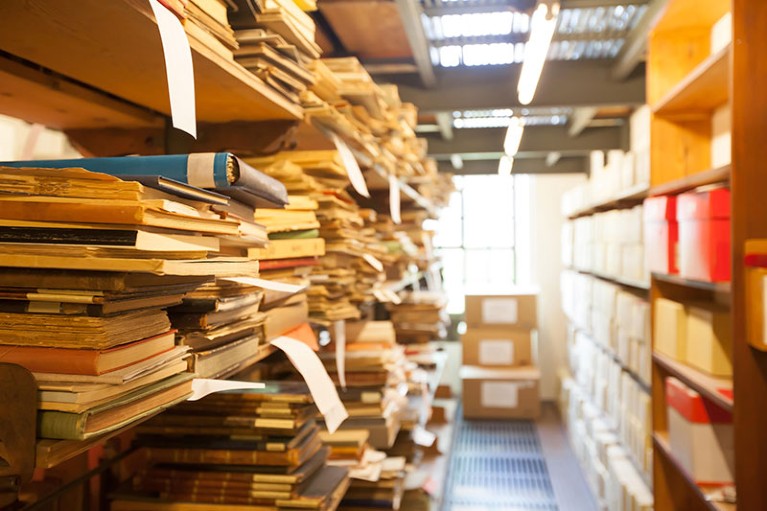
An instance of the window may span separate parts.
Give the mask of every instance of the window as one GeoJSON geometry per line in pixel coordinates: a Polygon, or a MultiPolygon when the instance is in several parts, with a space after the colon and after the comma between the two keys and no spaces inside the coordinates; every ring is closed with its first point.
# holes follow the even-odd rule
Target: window
{"type": "Polygon", "coordinates": [[[444,270],[444,286],[449,298],[448,313],[459,314],[464,311],[464,293],[500,292],[513,286],[517,279],[517,257],[515,244],[518,215],[516,210],[515,189],[521,182],[519,176],[478,175],[474,176],[458,176],[454,178],[457,190],[451,197],[448,207],[444,209],[437,223],[434,241],[437,252],[442,258],[444,270]]]}

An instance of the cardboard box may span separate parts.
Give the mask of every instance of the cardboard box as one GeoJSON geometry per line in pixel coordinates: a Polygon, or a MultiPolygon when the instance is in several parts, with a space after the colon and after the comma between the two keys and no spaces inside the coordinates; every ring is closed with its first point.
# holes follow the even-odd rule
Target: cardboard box
{"type": "Polygon", "coordinates": [[[695,306],[687,306],[686,353],[685,359],[688,364],[712,375],[726,377],[732,376],[732,326],[730,310],[695,306]]]}
{"type": "Polygon", "coordinates": [[[731,269],[730,192],[725,187],[705,192],[679,194],[677,201],[677,220],[679,224],[679,273],[682,277],[711,282],[730,281],[731,269]]]}
{"type": "Polygon", "coordinates": [[[676,219],[677,205],[676,196],[659,196],[649,198],[644,201],[644,223],[646,263],[648,271],[667,274],[678,274],[678,245],[679,241],[678,224],[676,219]]]}
{"type": "Polygon", "coordinates": [[[506,327],[533,328],[537,327],[537,293],[520,291],[501,295],[466,295],[465,300],[465,320],[469,328],[494,326],[499,327],[506,327]]]}
{"type": "Polygon", "coordinates": [[[666,396],[670,447],[678,461],[698,484],[724,484],[733,482],[734,466],[734,450],[731,414],[703,398],[695,391],[689,388],[675,378],[666,378],[666,396]]]}
{"type": "Polygon", "coordinates": [[[527,367],[512,369],[491,369],[474,366],[463,366],[460,371],[463,393],[463,417],[473,419],[530,419],[537,418],[540,413],[540,396],[539,392],[540,372],[537,368],[527,367]]]}
{"type": "Polygon", "coordinates": [[[657,298],[654,302],[655,315],[654,330],[654,349],[659,352],[680,361],[685,361],[687,352],[687,320],[685,308],[683,304],[663,298],[657,298]]]}
{"type": "Polygon", "coordinates": [[[537,332],[533,329],[486,327],[468,328],[462,339],[463,365],[506,368],[535,365],[536,361],[537,332]]]}

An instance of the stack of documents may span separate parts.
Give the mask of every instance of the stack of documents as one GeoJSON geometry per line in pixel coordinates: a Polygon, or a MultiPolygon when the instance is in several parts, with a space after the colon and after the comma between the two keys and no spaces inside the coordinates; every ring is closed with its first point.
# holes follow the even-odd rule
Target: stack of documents
{"type": "Polygon", "coordinates": [[[226,506],[256,506],[265,510],[312,509],[332,511],[337,507],[348,486],[348,469],[326,465],[330,449],[323,447],[316,422],[317,410],[306,383],[269,381],[265,389],[228,391],[211,395],[195,402],[186,402],[148,421],[138,429],[139,441],[147,453],[149,465],[133,477],[129,488],[124,489],[113,503],[113,510],[141,509],[151,504],[151,509],[175,509],[184,503],[205,504],[205,509],[232,509],[226,506]]]}

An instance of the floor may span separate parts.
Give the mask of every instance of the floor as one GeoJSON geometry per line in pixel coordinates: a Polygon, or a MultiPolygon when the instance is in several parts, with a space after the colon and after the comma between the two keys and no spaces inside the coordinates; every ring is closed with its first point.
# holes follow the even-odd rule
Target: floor
{"type": "Polygon", "coordinates": [[[446,484],[443,511],[595,511],[596,506],[567,439],[557,411],[553,404],[545,404],[539,421],[462,421],[458,415],[455,421],[456,429],[446,484]]]}

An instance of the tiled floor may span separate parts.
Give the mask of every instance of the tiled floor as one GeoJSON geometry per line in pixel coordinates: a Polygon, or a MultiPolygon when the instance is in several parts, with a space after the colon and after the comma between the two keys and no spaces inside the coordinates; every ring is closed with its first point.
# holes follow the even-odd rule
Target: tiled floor
{"type": "Polygon", "coordinates": [[[570,448],[555,408],[545,405],[542,417],[537,423],[526,421],[462,421],[456,416],[457,428],[448,475],[443,511],[594,511],[596,507],[570,448]]]}

